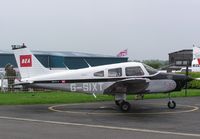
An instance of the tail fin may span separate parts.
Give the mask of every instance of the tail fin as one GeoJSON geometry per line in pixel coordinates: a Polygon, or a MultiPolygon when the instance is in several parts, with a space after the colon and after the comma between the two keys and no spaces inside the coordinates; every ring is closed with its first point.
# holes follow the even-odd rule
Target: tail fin
{"type": "Polygon", "coordinates": [[[22,46],[14,45],[13,44],[12,49],[14,52],[15,57],[20,73],[22,79],[27,78],[28,78],[41,75],[47,74],[51,71],[49,69],[45,68],[31,52],[24,44],[22,46]]]}
{"type": "Polygon", "coordinates": [[[193,56],[192,67],[197,67],[198,66],[199,68],[200,64],[200,48],[195,46],[193,46],[193,56]]]}

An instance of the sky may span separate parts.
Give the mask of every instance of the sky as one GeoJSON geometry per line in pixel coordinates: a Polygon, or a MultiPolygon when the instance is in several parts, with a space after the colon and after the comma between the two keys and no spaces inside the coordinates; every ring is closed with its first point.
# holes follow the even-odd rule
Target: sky
{"type": "Polygon", "coordinates": [[[128,55],[131,60],[142,60],[153,59],[168,60],[168,53],[184,49],[192,49],[193,44],[200,46],[200,0],[0,0],[0,50],[11,50],[11,45],[24,43],[32,50],[65,51],[69,51],[93,53],[109,55],[117,55],[118,52],[124,49],[128,49],[128,55]]]}

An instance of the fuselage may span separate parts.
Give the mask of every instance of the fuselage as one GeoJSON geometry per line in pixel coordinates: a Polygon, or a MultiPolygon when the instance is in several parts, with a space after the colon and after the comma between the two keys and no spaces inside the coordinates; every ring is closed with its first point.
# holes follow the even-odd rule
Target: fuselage
{"type": "MultiPolygon", "coordinates": [[[[185,75],[170,74],[166,73],[162,73],[142,63],[136,62],[126,62],[122,63],[91,67],[74,70],[70,70],[52,71],[47,74],[42,75],[29,78],[24,78],[21,82],[27,82],[31,83],[30,86],[51,89],[57,89],[76,92],[97,93],[105,93],[105,89],[117,82],[126,79],[145,78],[151,80],[149,86],[143,93],[150,93],[167,92],[173,90],[179,90],[183,87],[185,83],[186,77],[185,75]]],[[[135,93],[133,92],[126,92],[129,93],[135,93]]]]}

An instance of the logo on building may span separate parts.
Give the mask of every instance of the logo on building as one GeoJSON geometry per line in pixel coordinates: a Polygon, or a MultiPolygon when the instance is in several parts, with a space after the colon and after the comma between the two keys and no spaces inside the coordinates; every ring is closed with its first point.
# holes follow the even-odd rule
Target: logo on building
{"type": "Polygon", "coordinates": [[[32,67],[32,56],[30,55],[21,55],[20,58],[20,67],[32,67]]]}

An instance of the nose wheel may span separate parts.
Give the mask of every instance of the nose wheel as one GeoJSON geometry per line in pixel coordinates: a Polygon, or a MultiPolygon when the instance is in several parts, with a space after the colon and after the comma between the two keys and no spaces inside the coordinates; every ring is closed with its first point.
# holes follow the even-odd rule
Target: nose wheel
{"type": "Polygon", "coordinates": [[[172,100],[171,99],[171,94],[169,92],[168,96],[169,96],[168,108],[171,109],[175,109],[176,107],[176,102],[172,100]]]}
{"type": "Polygon", "coordinates": [[[176,107],[176,102],[172,100],[171,99],[168,103],[168,108],[171,109],[175,109],[176,107]]]}

